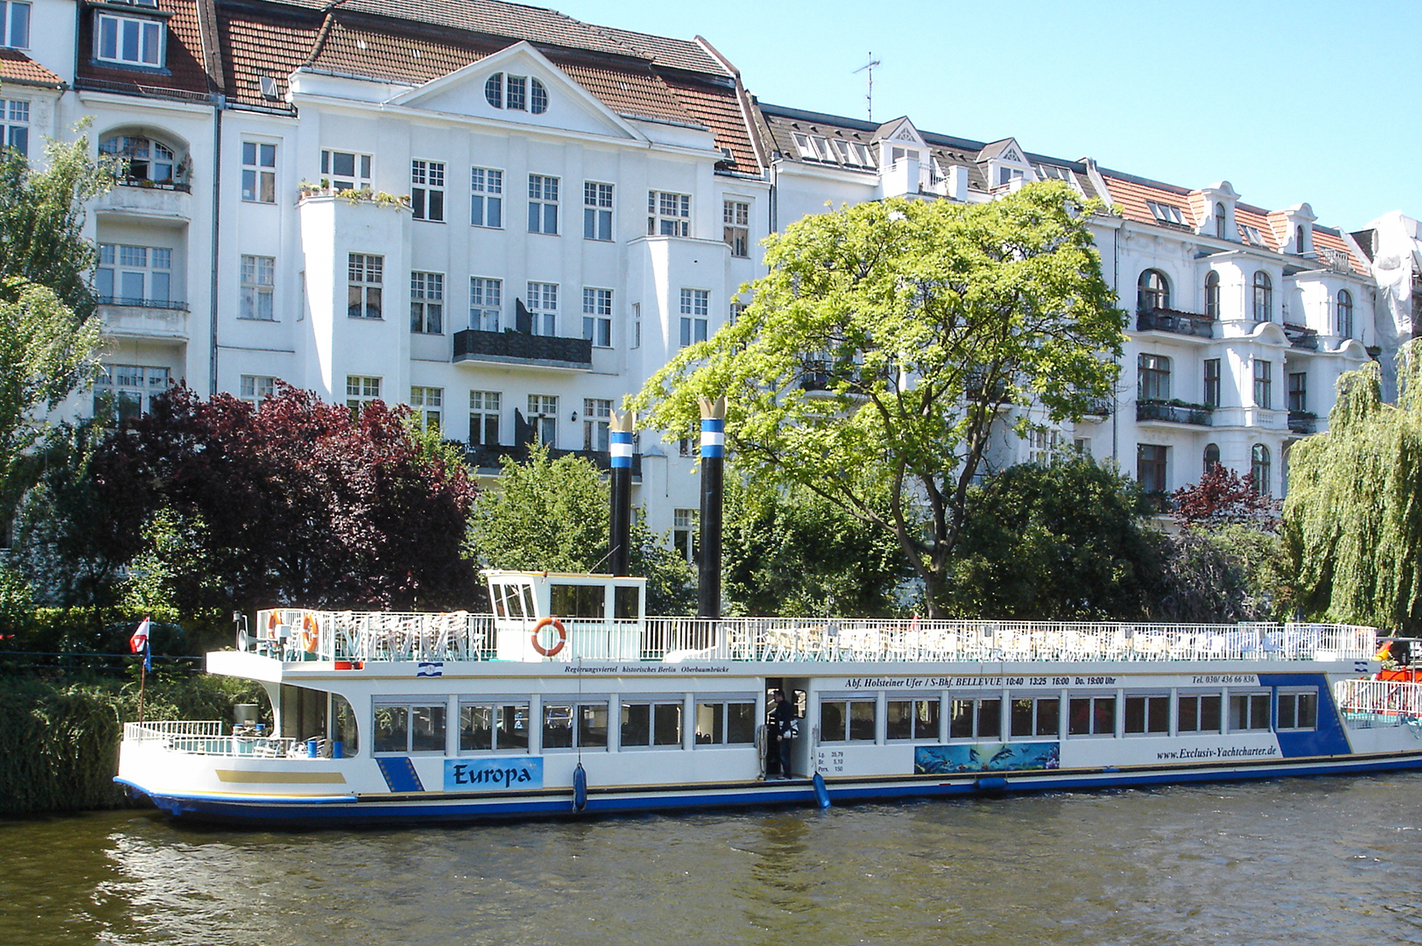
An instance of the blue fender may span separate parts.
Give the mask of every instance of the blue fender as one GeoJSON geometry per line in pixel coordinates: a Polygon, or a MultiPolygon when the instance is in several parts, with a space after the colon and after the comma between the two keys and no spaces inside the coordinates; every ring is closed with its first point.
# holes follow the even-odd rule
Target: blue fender
{"type": "Polygon", "coordinates": [[[580,813],[587,805],[587,777],[583,765],[579,762],[573,774],[573,810],[580,813]]]}
{"type": "Polygon", "coordinates": [[[821,774],[816,772],[813,777],[813,787],[817,804],[820,809],[828,809],[831,805],[831,800],[824,780],[821,774]]]}

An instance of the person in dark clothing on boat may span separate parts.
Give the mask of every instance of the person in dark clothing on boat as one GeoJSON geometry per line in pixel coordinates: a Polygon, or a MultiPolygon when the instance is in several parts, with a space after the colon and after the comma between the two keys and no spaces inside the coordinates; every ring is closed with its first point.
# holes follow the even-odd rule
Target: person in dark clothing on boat
{"type": "Polygon", "coordinates": [[[798,729],[798,717],[794,705],[787,700],[783,691],[778,689],[773,692],[774,707],[772,717],[778,741],[778,755],[781,779],[788,779],[792,777],[791,758],[792,745],[798,729]]]}

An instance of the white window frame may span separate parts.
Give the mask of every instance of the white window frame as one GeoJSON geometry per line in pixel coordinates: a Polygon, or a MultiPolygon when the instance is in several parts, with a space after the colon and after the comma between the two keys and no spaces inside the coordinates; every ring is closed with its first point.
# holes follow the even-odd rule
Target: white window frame
{"type": "Polygon", "coordinates": [[[1275,732],[1301,732],[1316,731],[1318,727],[1319,703],[1317,687],[1281,687],[1276,690],[1275,732]],[[1299,706],[1301,699],[1309,708],[1310,721],[1301,723],[1299,717],[1299,706]]]}
{"type": "Polygon", "coordinates": [[[444,328],[444,274],[433,272],[411,271],[411,332],[419,334],[442,335],[444,328]]]}
{"type": "Polygon", "coordinates": [[[411,159],[411,207],[413,219],[429,222],[443,223],[445,219],[445,162],[420,159],[411,159]]]}
{"type": "Polygon", "coordinates": [[[944,720],[942,713],[942,700],[938,696],[929,697],[904,693],[889,693],[885,705],[884,724],[886,741],[892,744],[923,743],[939,743],[941,736],[941,730],[944,720]],[[909,704],[909,735],[897,735],[890,731],[889,725],[893,707],[897,704],[909,704]],[[919,713],[921,704],[934,704],[934,718],[931,732],[920,732],[919,713]]]}
{"type": "Polygon", "coordinates": [[[587,451],[606,452],[610,451],[610,426],[613,402],[609,399],[584,398],[583,407],[583,449],[587,451]]]}
{"type": "Polygon", "coordinates": [[[620,701],[619,724],[619,749],[629,749],[634,751],[681,749],[685,736],[684,701],[665,697],[653,698],[625,697],[620,701]],[[639,711],[645,710],[647,725],[645,742],[628,741],[629,716],[634,709],[639,711]],[[658,716],[664,713],[674,713],[676,720],[676,737],[674,741],[659,739],[658,716]]]}
{"type": "Polygon", "coordinates": [[[723,201],[723,234],[724,240],[731,250],[731,256],[739,258],[749,258],[749,232],[750,202],[728,198],[723,201]]]}
{"type": "Polygon", "coordinates": [[[433,700],[380,698],[372,702],[371,739],[372,754],[377,756],[386,755],[411,755],[420,756],[443,755],[446,750],[449,731],[448,708],[446,703],[433,700]],[[405,714],[405,746],[400,748],[378,747],[379,729],[374,720],[382,710],[400,710],[405,714]],[[415,748],[415,727],[413,723],[416,709],[428,711],[432,719],[437,712],[441,719],[441,734],[438,749],[430,746],[415,748]]]}
{"type": "Polygon", "coordinates": [[[459,704],[457,747],[460,755],[492,753],[507,754],[528,754],[531,750],[531,718],[530,704],[526,696],[520,699],[499,700],[495,699],[461,700],[459,704]],[[472,710],[490,710],[490,745],[486,748],[466,748],[464,744],[465,722],[466,712],[470,713],[472,723],[472,710]],[[500,743],[500,734],[506,731],[516,731],[521,720],[524,731],[524,744],[504,745],[500,743]],[[508,709],[515,711],[510,725],[505,726],[505,713],[508,709]]]}
{"type": "Polygon", "coordinates": [[[612,348],[612,308],[613,290],[584,286],[582,306],[582,337],[592,342],[593,347],[604,348],[612,348]]]}
{"type": "Polygon", "coordinates": [[[503,229],[502,205],[503,199],[503,180],[504,172],[500,169],[472,167],[470,176],[471,204],[470,225],[477,227],[495,229],[503,229]]]}
{"type": "Polygon", "coordinates": [[[94,30],[94,58],[98,61],[118,64],[123,66],[153,69],[162,69],[166,62],[167,25],[165,21],[142,17],[124,16],[100,10],[96,15],[94,30]]]}
{"type": "Polygon", "coordinates": [[[365,406],[374,401],[381,399],[382,378],[377,376],[370,376],[348,375],[346,379],[347,397],[346,403],[353,416],[358,416],[365,406]]]}
{"type": "Polygon", "coordinates": [[[1126,692],[1120,710],[1122,730],[1124,736],[1169,736],[1170,732],[1172,712],[1171,707],[1172,700],[1169,692],[1163,690],[1148,692],[1126,692]],[[1141,708],[1143,729],[1137,730],[1131,729],[1131,714],[1132,704],[1137,701],[1144,701],[1141,708]],[[1157,729],[1151,728],[1151,716],[1152,708],[1164,706],[1164,727],[1157,729]]]}
{"type": "Polygon", "coordinates": [[[444,389],[439,387],[421,386],[411,385],[409,404],[422,429],[437,433],[442,427],[443,401],[444,389]]]}
{"type": "Polygon", "coordinates": [[[31,102],[25,99],[0,99],[0,148],[8,147],[17,151],[20,155],[28,157],[29,129],[31,102]]]}
{"type": "Polygon", "coordinates": [[[378,254],[348,253],[348,318],[383,320],[383,280],[384,256],[378,254]]]}
{"type": "Polygon", "coordinates": [[[478,276],[470,276],[470,318],[469,325],[472,330],[495,332],[500,331],[501,317],[502,279],[478,276]]]}
{"type": "Polygon", "coordinates": [[[876,742],[880,723],[877,697],[873,694],[859,693],[857,694],[825,694],[820,696],[818,704],[821,736],[821,742],[825,744],[846,745],[871,745],[876,742]],[[854,731],[855,707],[869,706],[872,717],[871,732],[866,736],[862,732],[856,736],[854,731]],[[843,729],[829,730],[826,726],[826,717],[825,710],[827,706],[838,706],[842,715],[843,729]]]}
{"type": "Polygon", "coordinates": [[[116,305],[163,308],[172,308],[172,248],[120,244],[100,243],[95,287],[101,301],[116,305]]]}
{"type": "Polygon", "coordinates": [[[691,195],[649,189],[647,225],[647,234],[671,236],[688,237],[691,214],[691,195]]]}
{"type": "Polygon", "coordinates": [[[1221,732],[1226,718],[1227,709],[1225,705],[1223,693],[1218,690],[1199,690],[1197,691],[1177,691],[1175,701],[1176,734],[1217,734],[1221,732]],[[1214,699],[1217,703],[1216,710],[1217,722],[1214,728],[1205,728],[1203,708],[1205,699],[1214,699]],[[1185,699],[1193,701],[1192,717],[1188,728],[1182,724],[1185,699]]]}
{"type": "Polygon", "coordinates": [[[699,510],[692,508],[675,508],[673,519],[673,547],[682,558],[689,563],[694,563],[697,559],[697,543],[699,510]]]}
{"type": "Polygon", "coordinates": [[[753,745],[756,723],[755,698],[743,695],[725,695],[705,694],[696,698],[691,719],[693,742],[696,749],[712,749],[735,746],[753,745]],[[746,714],[745,707],[749,707],[750,723],[748,738],[731,741],[729,711],[732,705],[742,707],[741,713],[746,714]],[[710,708],[710,731],[704,740],[702,722],[703,708],[710,708]]]}
{"type": "Polygon", "coordinates": [[[239,377],[239,398],[250,403],[255,407],[259,407],[262,400],[275,396],[275,377],[271,376],[245,375],[239,377]]]}
{"type": "Polygon", "coordinates": [[[478,446],[491,447],[500,445],[501,392],[470,390],[469,395],[469,446],[478,446]]]}
{"type": "Polygon", "coordinates": [[[0,0],[0,47],[27,49],[30,43],[30,28],[33,10],[30,3],[19,0],[0,0]],[[23,9],[23,16],[17,16],[15,11],[23,9]]]}
{"type": "Polygon", "coordinates": [[[1225,721],[1228,733],[1263,732],[1270,732],[1272,722],[1272,709],[1269,689],[1252,689],[1245,690],[1230,690],[1227,695],[1225,721]]]}
{"type": "Polygon", "coordinates": [[[103,363],[92,385],[95,416],[104,406],[104,399],[110,399],[118,420],[123,420],[147,414],[151,408],[151,399],[171,387],[170,371],[167,367],[103,363]]]}
{"type": "Polygon", "coordinates": [[[1088,692],[1072,692],[1066,697],[1068,720],[1064,737],[1068,739],[1097,738],[1114,738],[1120,725],[1122,714],[1116,693],[1088,692]],[[1072,704],[1080,700],[1088,700],[1088,709],[1087,732],[1073,732],[1072,704]],[[1097,703],[1109,703],[1112,708],[1112,728],[1108,731],[1097,727],[1097,703]]]}
{"type": "Polygon", "coordinates": [[[686,347],[696,342],[706,341],[709,336],[709,328],[710,290],[682,288],[680,292],[680,347],[686,347]]]}
{"type": "Polygon", "coordinates": [[[321,177],[337,193],[348,190],[358,191],[370,188],[373,178],[373,155],[356,152],[348,152],[336,149],[322,149],[320,162],[321,177]],[[335,170],[337,159],[351,158],[351,172],[347,174],[335,170]]]}
{"type": "Polygon", "coordinates": [[[556,337],[558,333],[558,304],[559,288],[558,284],[529,281],[527,285],[527,302],[526,306],[531,317],[532,334],[547,337],[556,337]]]}
{"type": "Polygon", "coordinates": [[[242,168],[241,189],[243,202],[276,203],[276,161],[277,143],[249,140],[242,140],[241,145],[242,168]]]}
{"type": "Polygon", "coordinates": [[[243,254],[240,259],[240,292],[239,319],[258,321],[275,321],[274,298],[275,270],[276,259],[272,257],[243,254]]]}
{"type": "Polygon", "coordinates": [[[584,239],[603,242],[613,241],[613,230],[614,184],[584,181],[584,239]]]}
{"type": "Polygon", "coordinates": [[[530,173],[528,177],[528,232],[549,235],[558,235],[559,199],[560,177],[530,173]]]}
{"type": "Polygon", "coordinates": [[[529,394],[527,400],[528,414],[527,419],[538,443],[551,448],[557,448],[557,433],[559,400],[557,395],[529,394]]]}

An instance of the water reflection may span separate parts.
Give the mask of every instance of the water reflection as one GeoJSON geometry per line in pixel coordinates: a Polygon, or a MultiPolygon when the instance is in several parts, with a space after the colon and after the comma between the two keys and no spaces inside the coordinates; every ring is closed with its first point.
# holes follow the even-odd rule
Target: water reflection
{"type": "Polygon", "coordinates": [[[971,942],[976,945],[1269,942],[1308,944],[1422,943],[1421,775],[1110,793],[790,810],[390,831],[298,833],[234,832],[179,827],[148,813],[111,813],[0,824],[0,943],[55,944],[201,943],[205,946],[280,946],[318,942],[444,944],[901,944],[971,942]]]}

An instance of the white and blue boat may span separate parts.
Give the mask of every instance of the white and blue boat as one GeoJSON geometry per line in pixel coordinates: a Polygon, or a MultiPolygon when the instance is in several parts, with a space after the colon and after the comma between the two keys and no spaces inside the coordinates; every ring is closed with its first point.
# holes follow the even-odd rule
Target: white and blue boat
{"type": "Polygon", "coordinates": [[[945,621],[647,618],[643,578],[491,570],[486,574],[494,613],[365,613],[277,609],[260,612],[232,650],[208,654],[208,671],[260,681],[270,698],[275,723],[147,722],[126,724],[117,780],[173,816],[268,826],[449,821],[852,801],[1361,773],[1422,767],[1422,686],[1410,673],[1382,672],[1374,629],[1334,624],[1190,625],[945,621]],[[786,692],[801,718],[788,773],[780,773],[770,693],[786,692]]]}

